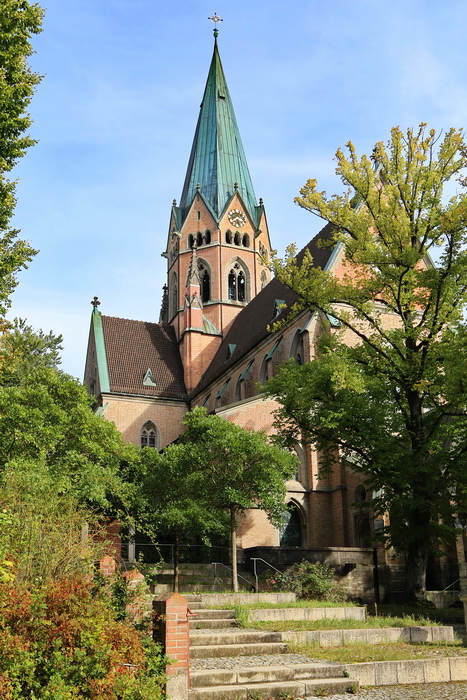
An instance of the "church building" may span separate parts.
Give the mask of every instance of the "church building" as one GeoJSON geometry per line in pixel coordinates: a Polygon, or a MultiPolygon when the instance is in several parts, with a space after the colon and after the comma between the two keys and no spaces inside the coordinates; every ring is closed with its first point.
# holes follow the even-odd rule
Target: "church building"
{"type": "MultiPolygon", "coordinates": [[[[98,299],[94,299],[84,381],[106,419],[114,422],[127,442],[162,449],[179,436],[183,414],[198,405],[245,428],[272,433],[274,401],[259,394],[257,387],[273,375],[278,365],[292,357],[300,364],[312,359],[318,336],[324,326],[335,321],[305,310],[277,332],[270,332],[270,324],[285,317],[296,300],[295,294],[271,276],[268,265],[271,244],[265,207],[256,197],[220,57],[216,30],[214,48],[180,200],[172,202],[166,250],[167,274],[159,322],[109,317],[100,312],[98,299]]],[[[352,470],[352,465],[342,460],[328,475],[319,477],[315,452],[297,444],[299,466],[295,478],[287,483],[288,513],[281,528],[275,528],[261,510],[250,511],[239,521],[238,546],[246,551],[271,552],[302,550],[340,553],[332,557],[322,555],[332,563],[358,562],[365,556],[374,565],[373,529],[383,523],[373,522],[371,512],[358,506],[367,497],[361,476],[352,470]]],[[[315,264],[338,275],[342,273],[342,250],[322,243],[331,239],[332,229],[328,224],[308,245],[315,264]]],[[[381,565],[386,555],[380,548],[381,565]]]]}

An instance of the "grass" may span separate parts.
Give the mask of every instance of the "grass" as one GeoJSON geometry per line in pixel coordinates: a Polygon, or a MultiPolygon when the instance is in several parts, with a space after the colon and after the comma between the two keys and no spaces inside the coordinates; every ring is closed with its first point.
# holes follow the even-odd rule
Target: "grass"
{"type": "Polygon", "coordinates": [[[377,606],[378,615],[385,615],[400,616],[411,615],[416,619],[423,617],[432,621],[447,625],[458,624],[464,625],[464,613],[463,608],[446,608],[438,609],[423,605],[416,607],[408,605],[394,604],[382,604],[377,606]]]}
{"type": "Polygon", "coordinates": [[[376,645],[368,644],[350,644],[343,647],[321,647],[313,645],[294,645],[290,647],[294,652],[307,654],[314,659],[325,660],[340,663],[349,663],[419,659],[440,658],[450,656],[467,656],[467,649],[460,640],[448,643],[425,643],[421,644],[397,643],[380,643],[376,645]]]}
{"type": "Polygon", "coordinates": [[[311,631],[315,630],[338,629],[370,629],[392,627],[425,626],[435,626],[441,624],[424,617],[415,617],[411,615],[406,615],[399,617],[391,616],[367,617],[365,622],[359,620],[345,619],[329,619],[327,618],[319,620],[289,620],[260,622],[254,621],[249,622],[247,618],[242,614],[240,626],[248,626],[255,629],[269,631],[307,630],[311,631]]]}

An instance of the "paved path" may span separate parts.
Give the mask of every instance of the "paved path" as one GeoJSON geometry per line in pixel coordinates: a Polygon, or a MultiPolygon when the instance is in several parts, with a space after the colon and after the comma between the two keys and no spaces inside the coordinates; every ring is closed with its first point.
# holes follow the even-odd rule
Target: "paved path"
{"type": "MultiPolygon", "coordinates": [[[[215,657],[195,659],[190,659],[190,670],[197,670],[222,669],[233,669],[252,666],[286,665],[301,664],[313,662],[317,662],[321,664],[326,664],[329,662],[312,659],[304,654],[290,654],[260,655],[256,655],[232,657],[215,657]]],[[[347,696],[346,700],[350,700],[347,696]]]]}
{"type": "MultiPolygon", "coordinates": [[[[467,682],[438,683],[433,683],[412,685],[388,686],[362,690],[354,696],[348,694],[342,695],[342,694],[327,696],[326,700],[349,700],[349,698],[354,697],[358,700],[467,700],[467,682]]],[[[316,700],[316,698],[307,698],[307,700],[316,700]]]]}

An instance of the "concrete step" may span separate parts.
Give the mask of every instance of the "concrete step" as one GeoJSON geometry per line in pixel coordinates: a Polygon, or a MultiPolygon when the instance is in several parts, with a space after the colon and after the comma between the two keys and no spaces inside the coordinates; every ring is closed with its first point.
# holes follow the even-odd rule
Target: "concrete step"
{"type": "Polygon", "coordinates": [[[287,653],[289,648],[288,644],[280,642],[256,642],[258,643],[241,644],[201,645],[191,646],[190,657],[194,659],[217,657],[233,657],[251,655],[280,654],[287,653]]]}
{"type": "Polygon", "coordinates": [[[237,684],[241,685],[255,683],[276,682],[338,678],[344,679],[344,666],[337,664],[325,664],[317,662],[299,664],[262,666],[248,666],[231,669],[215,669],[190,671],[190,682],[192,688],[208,687],[217,685],[224,686],[237,684]]]}
{"type": "MultiPolygon", "coordinates": [[[[212,609],[200,608],[197,614],[197,619],[205,621],[205,620],[226,619],[235,619],[235,611],[233,610],[212,609]]],[[[189,607],[193,610],[192,603],[189,603],[189,607]]]]}
{"type": "Polygon", "coordinates": [[[287,694],[297,697],[321,697],[334,694],[346,693],[359,687],[358,682],[349,678],[331,678],[326,679],[295,681],[285,681],[269,683],[258,683],[239,685],[216,686],[205,688],[194,688],[188,692],[190,700],[248,700],[252,697],[275,698],[283,697],[287,694]]]}
{"type": "Polygon", "coordinates": [[[209,619],[207,620],[195,618],[191,618],[190,626],[191,630],[202,629],[216,629],[237,628],[237,622],[235,618],[215,619],[209,619]]]}
{"type": "Polygon", "coordinates": [[[282,633],[278,632],[266,632],[237,628],[230,630],[203,632],[194,630],[190,635],[190,643],[191,647],[210,645],[216,646],[225,645],[240,644],[247,645],[257,643],[282,642],[282,633]]]}

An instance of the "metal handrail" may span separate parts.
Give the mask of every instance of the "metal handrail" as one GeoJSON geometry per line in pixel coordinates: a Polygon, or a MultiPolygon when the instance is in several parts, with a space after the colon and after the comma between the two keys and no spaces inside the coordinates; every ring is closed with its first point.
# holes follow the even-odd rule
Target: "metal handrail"
{"type": "Polygon", "coordinates": [[[447,591],[450,588],[460,581],[461,581],[461,578],[459,578],[456,580],[444,589],[441,591],[443,592],[447,591]]]}
{"type": "Polygon", "coordinates": [[[262,558],[252,557],[252,560],[254,564],[255,587],[256,593],[260,592],[259,591],[259,586],[257,570],[256,562],[261,561],[281,575],[283,575],[283,572],[278,569],[273,565],[268,562],[262,558]]]}
{"type": "MultiPolygon", "coordinates": [[[[215,579],[216,577],[217,579],[217,565],[222,566],[231,572],[232,572],[232,567],[230,567],[220,562],[213,562],[215,579]]],[[[237,572],[237,578],[239,578],[243,580],[250,586],[252,585],[251,582],[237,572]]]]}

